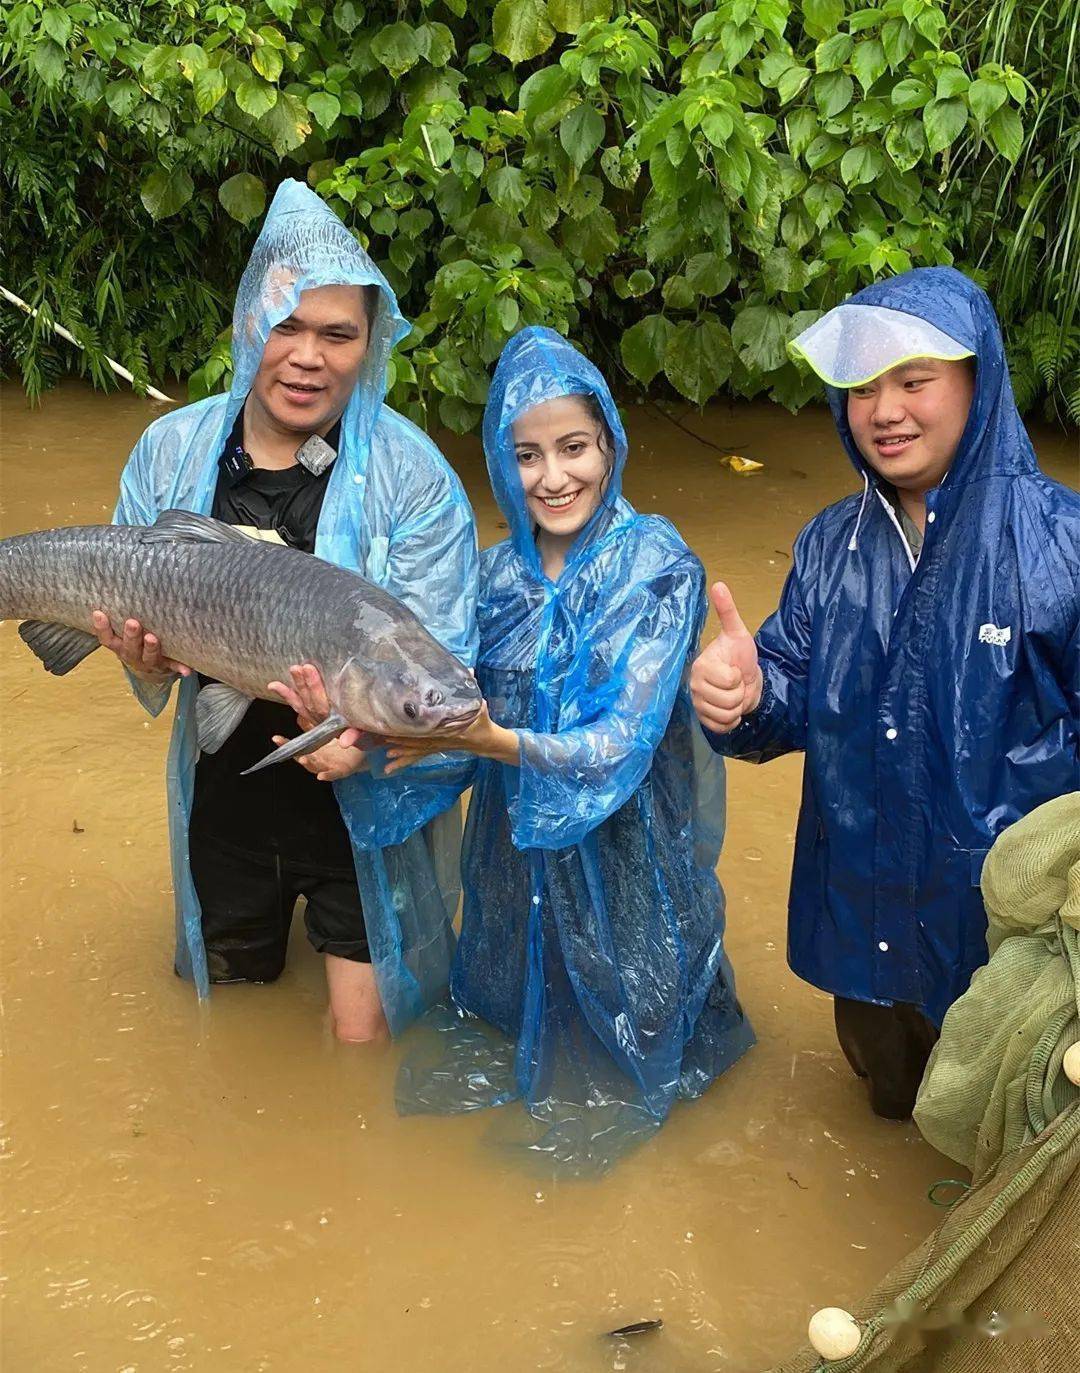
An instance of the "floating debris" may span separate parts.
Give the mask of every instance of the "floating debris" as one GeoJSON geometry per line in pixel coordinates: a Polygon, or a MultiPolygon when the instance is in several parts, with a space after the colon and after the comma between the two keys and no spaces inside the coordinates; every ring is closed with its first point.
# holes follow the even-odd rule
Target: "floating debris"
{"type": "Polygon", "coordinates": [[[625,1338],[654,1332],[660,1330],[663,1326],[663,1320],[658,1318],[636,1322],[607,1332],[608,1337],[617,1338],[625,1338]]]}

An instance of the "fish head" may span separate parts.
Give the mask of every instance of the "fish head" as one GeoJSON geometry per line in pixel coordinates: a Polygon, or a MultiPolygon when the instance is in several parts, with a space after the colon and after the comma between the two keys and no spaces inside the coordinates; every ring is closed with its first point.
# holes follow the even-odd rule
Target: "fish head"
{"type": "Polygon", "coordinates": [[[432,639],[431,645],[384,645],[377,655],[356,655],[346,662],[338,679],[336,693],[344,718],[371,733],[388,736],[423,736],[463,729],[477,717],[483,700],[473,674],[432,639]]]}

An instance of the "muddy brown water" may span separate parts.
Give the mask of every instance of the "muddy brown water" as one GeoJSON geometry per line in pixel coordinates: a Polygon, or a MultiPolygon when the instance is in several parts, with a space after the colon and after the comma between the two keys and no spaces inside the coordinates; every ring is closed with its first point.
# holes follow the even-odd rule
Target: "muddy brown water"
{"type": "MultiPolygon", "coordinates": [[[[802,760],[729,766],[729,828],[720,870],[728,895],[728,947],[760,1044],[698,1102],[679,1106],[659,1135],[600,1181],[541,1183],[484,1146],[484,1116],[398,1119],[392,1103],[397,1050],[341,1047],[326,1036],[322,963],[297,933],[286,974],[271,988],[219,988],[205,1007],[171,974],[172,928],[163,781],[168,718],[149,723],[122,685],[115,663],[98,654],[65,680],[47,677],[7,624],[0,631],[3,965],[3,1370],[87,1373],[308,1373],[312,1370],[661,1370],[665,1373],[754,1373],[792,1348],[817,1306],[850,1302],[936,1222],[926,1188],[957,1169],[924,1144],[913,1127],[876,1121],[834,1043],[829,999],[796,979],[785,966],[785,903],[802,760]],[[603,1338],[604,1330],[662,1316],[663,1330],[624,1344],[603,1338]]],[[[626,494],[640,508],[671,517],[714,575],[724,575],[751,626],[775,606],[796,532],[815,511],[856,485],[824,410],[793,417],[766,404],[687,414],[685,424],[721,447],[765,462],[762,473],[736,478],[718,463],[720,454],[648,411],[631,412],[626,494]]],[[[30,411],[14,386],[3,387],[2,534],[109,518],[122,460],[160,408],[129,395],[101,396],[70,382],[30,411]]],[[[448,439],[447,448],[474,499],[485,544],[501,534],[476,444],[448,439]]],[[[1049,474],[1076,482],[1076,441],[1037,429],[1036,446],[1049,474]]]]}

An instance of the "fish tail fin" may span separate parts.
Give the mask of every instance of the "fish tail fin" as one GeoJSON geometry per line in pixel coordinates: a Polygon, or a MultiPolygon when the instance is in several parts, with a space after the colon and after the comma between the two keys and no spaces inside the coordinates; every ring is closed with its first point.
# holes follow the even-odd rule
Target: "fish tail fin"
{"type": "Polygon", "coordinates": [[[36,620],[26,620],[19,627],[19,635],[31,650],[41,661],[47,671],[55,675],[65,675],[101,646],[97,635],[59,623],[36,620]]]}

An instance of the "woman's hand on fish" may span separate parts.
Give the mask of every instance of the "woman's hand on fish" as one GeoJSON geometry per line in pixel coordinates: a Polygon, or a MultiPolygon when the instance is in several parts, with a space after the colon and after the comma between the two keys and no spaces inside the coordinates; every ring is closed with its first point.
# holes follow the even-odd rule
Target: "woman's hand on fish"
{"type": "Polygon", "coordinates": [[[755,641],[740,617],[729,588],[721,582],[710,588],[710,599],[720,621],[720,632],[695,660],[690,675],[690,687],[693,704],[701,724],[713,732],[723,734],[732,730],[759,706],[763,685],[755,641]]]}
{"type": "MultiPolygon", "coordinates": [[[[343,779],[365,769],[368,765],[365,752],[359,748],[343,745],[340,737],[307,754],[298,756],[293,760],[311,773],[321,782],[331,782],[343,779]]],[[[303,731],[314,727],[315,722],[303,716],[298,716],[303,731]]],[[[289,741],[285,737],[275,735],[272,742],[279,747],[289,741]]]]}
{"type": "Polygon", "coordinates": [[[124,622],[122,634],[115,633],[108,615],[104,611],[96,610],[92,612],[92,625],[100,644],[117,655],[126,668],[137,676],[154,683],[164,683],[174,675],[189,676],[192,668],[167,657],[162,653],[160,641],[153,633],[144,631],[138,619],[129,619],[124,622]]]}
{"type": "Polygon", "coordinates": [[[475,719],[463,729],[426,736],[391,737],[384,741],[387,748],[386,774],[390,775],[433,754],[464,751],[516,766],[520,761],[520,744],[516,732],[497,725],[491,720],[487,704],[483,702],[475,719]]]}

